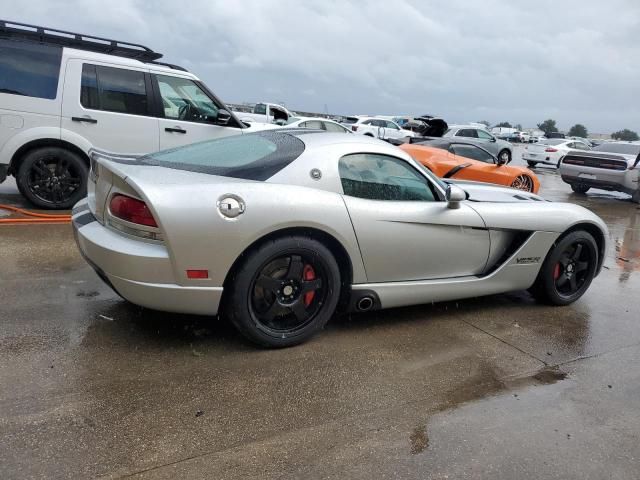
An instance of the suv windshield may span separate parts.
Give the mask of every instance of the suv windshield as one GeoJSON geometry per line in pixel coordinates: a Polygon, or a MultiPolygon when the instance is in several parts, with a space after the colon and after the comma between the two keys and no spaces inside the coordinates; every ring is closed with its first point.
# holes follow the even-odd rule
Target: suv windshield
{"type": "Polygon", "coordinates": [[[271,131],[226,137],[197,143],[140,157],[139,162],[143,164],[229,177],[263,181],[269,178],[288,165],[303,153],[305,147],[303,142],[295,136],[271,131]]]}
{"type": "Polygon", "coordinates": [[[604,143],[592,149],[594,151],[623,154],[632,155],[636,155],[640,154],[640,144],[609,143],[604,143]]]}

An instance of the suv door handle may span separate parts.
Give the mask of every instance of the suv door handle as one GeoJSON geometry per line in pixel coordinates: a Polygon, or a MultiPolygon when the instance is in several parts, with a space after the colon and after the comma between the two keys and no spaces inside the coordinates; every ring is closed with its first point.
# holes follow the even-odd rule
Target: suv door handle
{"type": "Polygon", "coordinates": [[[167,132],[177,133],[186,134],[187,132],[187,131],[179,127],[166,127],[165,130],[167,132]]]}
{"type": "Polygon", "coordinates": [[[99,122],[95,119],[88,117],[71,117],[71,120],[75,122],[82,122],[94,124],[98,123],[99,122]]]}

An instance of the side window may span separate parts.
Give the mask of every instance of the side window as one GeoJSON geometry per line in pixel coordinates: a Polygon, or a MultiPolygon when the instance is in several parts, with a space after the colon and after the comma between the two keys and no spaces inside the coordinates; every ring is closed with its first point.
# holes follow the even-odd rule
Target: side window
{"type": "Polygon", "coordinates": [[[477,130],[476,133],[477,131],[478,138],[485,140],[490,140],[493,138],[489,133],[482,130],[477,130]]]}
{"type": "Polygon", "coordinates": [[[363,123],[361,124],[368,125],[372,125],[374,121],[372,120],[366,120],[360,123],[363,123]]]}
{"type": "Polygon", "coordinates": [[[329,122],[322,122],[323,125],[325,129],[326,130],[330,132],[344,133],[349,131],[347,129],[339,125],[329,122]]]}
{"type": "Polygon", "coordinates": [[[266,105],[264,104],[256,104],[254,108],[254,112],[252,113],[259,114],[266,114],[266,105]]]}
{"type": "Polygon", "coordinates": [[[212,123],[216,121],[218,116],[219,107],[196,83],[189,79],[162,75],[154,75],[157,80],[163,104],[165,118],[202,123],[212,123]]]}
{"type": "Polygon", "coordinates": [[[394,123],[389,121],[386,121],[384,122],[386,127],[391,129],[398,130],[399,130],[399,127],[395,124],[394,123]]]}
{"type": "Polygon", "coordinates": [[[372,200],[401,201],[436,201],[437,197],[430,182],[405,161],[384,155],[363,153],[344,156],[339,160],[339,170],[341,181],[345,195],[372,200]]]}
{"type": "Polygon", "coordinates": [[[139,71],[84,64],[82,73],[80,102],[85,108],[137,115],[148,115],[148,101],[144,73],[139,71]]]}
{"type": "Polygon", "coordinates": [[[459,130],[456,136],[471,138],[477,138],[477,135],[476,130],[472,129],[463,129],[459,130]]]}
{"type": "Polygon", "coordinates": [[[310,120],[312,121],[307,121],[302,124],[301,125],[302,128],[314,129],[318,129],[323,130],[323,122],[322,122],[315,120],[310,120]]]}
{"type": "Polygon", "coordinates": [[[62,54],[62,47],[42,45],[4,40],[0,39],[0,93],[10,94],[47,99],[56,99],[62,54]]]}
{"type": "Polygon", "coordinates": [[[478,147],[472,145],[454,144],[449,149],[456,155],[471,159],[477,160],[486,163],[494,164],[494,159],[492,155],[478,147]]]}

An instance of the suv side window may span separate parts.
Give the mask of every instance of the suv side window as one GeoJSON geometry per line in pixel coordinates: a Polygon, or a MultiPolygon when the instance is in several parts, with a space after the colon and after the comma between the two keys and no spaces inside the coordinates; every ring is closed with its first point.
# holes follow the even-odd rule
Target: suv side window
{"type": "Polygon", "coordinates": [[[477,138],[477,135],[476,130],[472,129],[460,129],[456,135],[456,136],[472,138],[477,138]]]}
{"type": "Polygon", "coordinates": [[[57,46],[43,45],[5,40],[0,39],[0,93],[10,94],[47,99],[56,99],[62,54],[62,48],[57,46]]]}
{"type": "Polygon", "coordinates": [[[149,115],[148,100],[144,72],[89,64],[83,64],[80,101],[83,107],[91,109],[138,115],[149,115]]]}
{"type": "Polygon", "coordinates": [[[266,105],[264,104],[256,104],[254,108],[254,109],[253,113],[258,114],[266,114],[266,105]]]}
{"type": "Polygon", "coordinates": [[[456,155],[471,159],[477,160],[485,163],[494,164],[494,159],[492,155],[480,148],[472,145],[454,144],[449,147],[450,151],[456,155]]]}
{"type": "Polygon", "coordinates": [[[398,126],[397,125],[390,121],[384,121],[386,128],[394,129],[395,130],[399,130],[398,126]]]}
{"type": "Polygon", "coordinates": [[[489,133],[482,130],[477,130],[476,133],[477,131],[478,138],[485,140],[490,140],[494,138],[489,134],[489,133]]]}
{"type": "Polygon", "coordinates": [[[178,77],[159,75],[153,75],[157,80],[163,106],[164,118],[202,123],[212,123],[216,121],[220,107],[192,80],[178,77]]]}
{"type": "Polygon", "coordinates": [[[437,197],[430,182],[405,161],[388,156],[377,154],[364,153],[347,155],[341,158],[339,162],[339,172],[343,189],[345,195],[372,200],[401,201],[437,201],[437,197]]]}

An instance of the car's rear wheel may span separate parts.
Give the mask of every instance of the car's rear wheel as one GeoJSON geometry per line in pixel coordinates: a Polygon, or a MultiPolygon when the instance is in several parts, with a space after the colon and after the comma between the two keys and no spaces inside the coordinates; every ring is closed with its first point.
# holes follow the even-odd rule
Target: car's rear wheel
{"type": "Polygon", "coordinates": [[[516,189],[528,192],[532,192],[534,187],[533,179],[527,175],[520,175],[515,178],[516,179],[512,182],[511,187],[516,189]]]}
{"type": "Polygon", "coordinates": [[[576,193],[583,194],[587,193],[590,189],[590,187],[585,185],[579,184],[571,184],[571,186],[572,190],[576,193]]]}
{"type": "Polygon", "coordinates": [[[537,162],[531,161],[527,161],[528,166],[532,168],[536,166],[537,164],[537,162]]]}
{"type": "Polygon", "coordinates": [[[574,231],[563,237],[553,246],[544,262],[536,280],[530,291],[537,300],[551,305],[567,305],[579,299],[589,287],[596,273],[598,264],[598,250],[597,245],[592,235],[585,231],[574,231]]]}
{"type": "Polygon", "coordinates": [[[230,282],[228,295],[225,300],[224,311],[239,331],[250,341],[266,347],[285,347],[295,345],[305,341],[321,330],[334,313],[340,296],[340,272],[336,261],[328,248],[312,238],[301,236],[294,236],[269,241],[249,253],[230,282]]]}
{"type": "Polygon", "coordinates": [[[504,149],[499,152],[498,157],[500,160],[506,164],[510,163],[511,159],[511,153],[508,149],[504,149]]]}
{"type": "Polygon", "coordinates": [[[16,182],[21,193],[32,203],[39,207],[49,209],[69,209],[82,198],[86,195],[88,169],[86,163],[78,154],[59,147],[43,147],[31,151],[23,158],[17,173],[16,182]]]}

